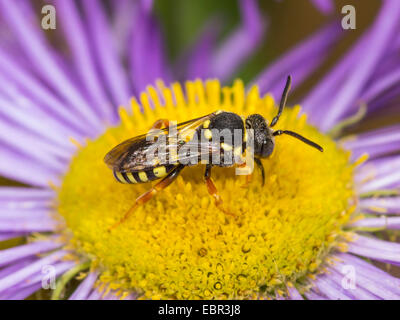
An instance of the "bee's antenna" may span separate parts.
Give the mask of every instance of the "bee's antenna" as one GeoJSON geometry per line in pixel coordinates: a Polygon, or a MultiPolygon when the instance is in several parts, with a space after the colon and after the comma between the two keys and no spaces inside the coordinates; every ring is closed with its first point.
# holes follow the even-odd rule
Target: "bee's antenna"
{"type": "Polygon", "coordinates": [[[278,121],[286,104],[286,102],[290,88],[291,84],[291,76],[289,75],[287,79],[285,87],[283,92],[282,95],[279,108],[278,113],[273,119],[270,124],[270,127],[273,127],[278,121]]]}
{"type": "Polygon", "coordinates": [[[321,146],[314,142],[294,132],[286,130],[277,130],[273,132],[273,136],[277,136],[282,134],[286,134],[296,138],[309,145],[315,148],[321,152],[323,152],[323,148],[321,146]]]}

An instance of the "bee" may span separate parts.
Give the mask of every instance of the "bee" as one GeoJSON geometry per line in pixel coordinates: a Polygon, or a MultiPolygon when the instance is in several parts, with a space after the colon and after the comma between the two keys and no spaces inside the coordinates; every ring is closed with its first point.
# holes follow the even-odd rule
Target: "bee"
{"type": "Polygon", "coordinates": [[[289,75],[281,99],[278,112],[269,125],[264,117],[259,114],[253,114],[245,118],[233,113],[220,110],[207,115],[178,124],[172,129],[167,118],[156,121],[148,133],[126,140],[112,149],[104,158],[105,163],[112,169],[114,176],[118,182],[132,184],[160,180],[149,190],[137,198],[132,206],[125,214],[111,229],[126,221],[135,210],[173,182],[185,167],[206,162],[204,180],[210,195],[214,198],[215,204],[222,212],[229,213],[222,207],[222,200],[211,177],[211,171],[213,166],[229,167],[234,165],[243,166],[243,156],[251,142],[254,161],[261,172],[263,185],[266,177],[261,159],[269,158],[275,148],[275,137],[284,134],[291,136],[322,152],[323,148],[314,142],[294,132],[286,130],[273,130],[280,117],[285,106],[292,79],[289,75]],[[225,134],[218,142],[213,139],[215,132],[223,132],[228,132],[228,140],[225,134]],[[238,136],[233,133],[239,133],[239,143],[232,144],[232,140],[238,136]],[[212,161],[214,156],[218,156],[219,161],[212,161]],[[164,148],[160,148],[162,140],[164,148]],[[247,132],[252,132],[251,136],[247,132]],[[201,136],[201,141],[197,138],[201,136]]]}

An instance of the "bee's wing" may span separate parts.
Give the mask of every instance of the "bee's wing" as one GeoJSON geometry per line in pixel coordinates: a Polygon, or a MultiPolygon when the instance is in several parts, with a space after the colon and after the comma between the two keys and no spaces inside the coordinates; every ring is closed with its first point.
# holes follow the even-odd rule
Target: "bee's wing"
{"type": "Polygon", "coordinates": [[[146,141],[146,135],[140,135],[124,141],[116,146],[110,151],[106,154],[104,158],[104,162],[111,168],[117,167],[119,163],[128,155],[134,151],[134,149],[137,149],[139,145],[143,145],[143,141],[146,141]]]}
{"type": "Polygon", "coordinates": [[[216,154],[220,154],[220,150],[221,148],[219,142],[205,141],[189,141],[182,146],[178,146],[177,161],[182,164],[188,165],[193,164],[191,165],[197,164],[202,160],[210,160],[212,156],[216,154]]]}
{"type": "Polygon", "coordinates": [[[192,131],[196,129],[200,126],[206,121],[212,119],[216,114],[216,112],[212,113],[204,116],[180,123],[176,125],[176,132],[174,132],[173,126],[170,126],[170,128],[166,128],[162,129],[163,131],[168,132],[170,136],[174,136],[174,134],[178,133],[178,136],[183,137],[187,134],[191,134],[192,131]]]}
{"type": "Polygon", "coordinates": [[[122,142],[105,155],[104,161],[111,169],[119,167],[123,160],[124,165],[118,169],[122,172],[129,172],[137,170],[142,170],[148,167],[154,167],[155,163],[159,165],[165,164],[163,160],[165,157],[168,161],[170,156],[159,151],[159,161],[149,154],[158,146],[153,142],[162,135],[165,135],[166,139],[166,144],[165,153],[169,150],[175,150],[181,146],[176,139],[171,139],[171,137],[178,137],[178,139],[185,139],[186,135],[190,136],[193,132],[207,120],[211,119],[217,113],[212,113],[205,116],[187,121],[176,125],[176,130],[174,130],[174,126],[160,130],[151,130],[146,134],[140,135],[122,142]],[[136,154],[134,153],[140,149],[140,154],[136,154]]]}

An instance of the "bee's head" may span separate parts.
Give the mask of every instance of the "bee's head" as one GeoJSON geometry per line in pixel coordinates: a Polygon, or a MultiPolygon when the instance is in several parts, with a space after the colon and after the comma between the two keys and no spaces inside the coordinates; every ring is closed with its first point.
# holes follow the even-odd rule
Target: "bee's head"
{"type": "MultiPolygon", "coordinates": [[[[247,117],[246,122],[246,130],[252,129],[254,134],[254,155],[263,158],[265,158],[271,155],[274,149],[275,144],[274,137],[283,134],[289,135],[313,147],[322,152],[323,148],[319,145],[312,141],[311,141],[297,133],[287,130],[275,130],[271,129],[278,121],[281,115],[286,103],[287,97],[291,83],[291,78],[292,77],[288,76],[287,80],[282,96],[279,107],[278,113],[272,120],[269,127],[264,117],[258,114],[254,114],[247,117]]],[[[248,134],[248,140],[252,136],[248,134]]]]}
{"type": "Polygon", "coordinates": [[[262,158],[265,158],[271,155],[273,151],[275,143],[273,138],[272,131],[269,127],[264,117],[258,114],[254,114],[247,117],[246,122],[246,130],[252,129],[254,136],[254,155],[262,158]]]}

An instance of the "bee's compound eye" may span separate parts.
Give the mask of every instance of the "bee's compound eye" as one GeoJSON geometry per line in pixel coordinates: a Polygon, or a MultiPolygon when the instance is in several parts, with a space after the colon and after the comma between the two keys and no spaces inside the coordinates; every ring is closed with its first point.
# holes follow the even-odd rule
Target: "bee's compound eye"
{"type": "Polygon", "coordinates": [[[271,155],[273,151],[274,147],[274,141],[270,140],[264,140],[263,145],[262,143],[261,157],[265,158],[271,155]]]}

